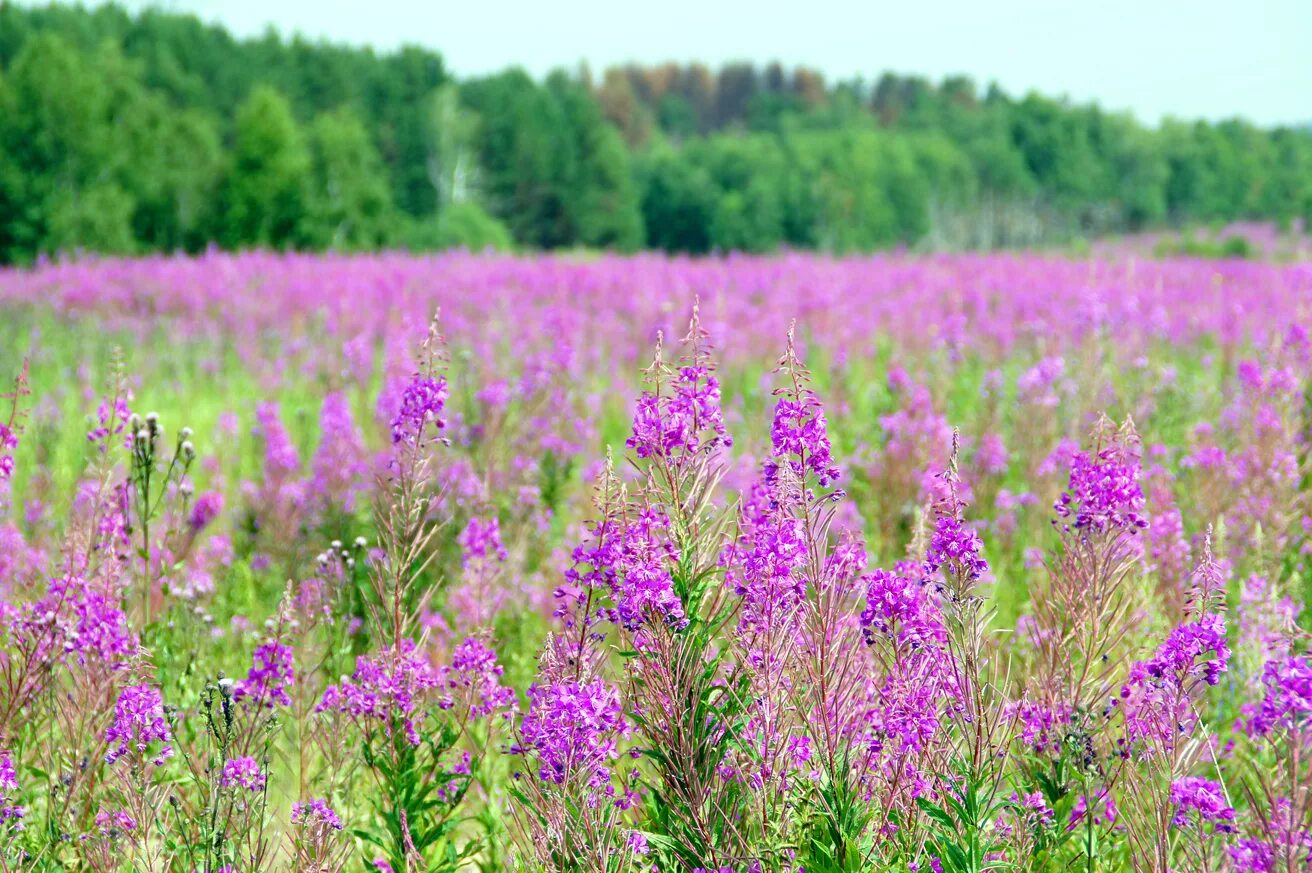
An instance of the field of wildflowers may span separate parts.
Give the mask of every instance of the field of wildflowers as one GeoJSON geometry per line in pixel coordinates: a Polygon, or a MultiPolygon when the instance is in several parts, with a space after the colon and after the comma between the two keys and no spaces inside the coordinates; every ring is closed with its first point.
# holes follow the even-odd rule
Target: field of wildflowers
{"type": "Polygon", "coordinates": [[[726,258],[233,255],[48,263],[0,278],[0,539],[0,870],[179,871],[936,871],[1307,871],[1312,864],[1312,663],[1302,606],[1312,592],[1308,450],[1312,432],[1312,264],[1136,258],[1112,253],[1081,261],[1034,255],[726,258]]]}

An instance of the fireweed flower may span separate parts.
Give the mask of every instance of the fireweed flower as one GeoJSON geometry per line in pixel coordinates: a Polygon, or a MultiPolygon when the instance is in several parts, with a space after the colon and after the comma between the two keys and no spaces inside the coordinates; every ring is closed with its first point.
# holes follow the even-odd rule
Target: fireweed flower
{"type": "Polygon", "coordinates": [[[446,421],[443,416],[448,390],[446,379],[441,376],[434,378],[417,373],[403,390],[398,411],[391,423],[392,444],[408,443],[416,445],[422,438],[424,431],[431,422],[439,433],[446,428],[446,421]]]}
{"type": "MultiPolygon", "coordinates": [[[[1120,707],[1125,724],[1124,742],[1137,749],[1145,757],[1174,748],[1177,740],[1191,731],[1198,718],[1193,706],[1193,697],[1200,684],[1215,685],[1227,667],[1230,654],[1225,635],[1225,622],[1219,614],[1207,613],[1174,629],[1150,660],[1133,663],[1116,704],[1120,707]]],[[[1130,748],[1122,748],[1123,753],[1130,754],[1130,748]]]]}
{"type": "Polygon", "coordinates": [[[311,463],[312,478],[309,487],[310,492],[321,504],[340,508],[348,513],[353,512],[358,495],[365,488],[369,467],[364,442],[355,424],[348,400],[342,392],[334,392],[324,396],[320,416],[320,442],[311,463]]]}
{"type": "Polygon", "coordinates": [[[0,422],[0,481],[11,479],[14,469],[14,458],[12,453],[18,446],[18,438],[16,432],[4,422],[0,422]]]}
{"type": "MultiPolygon", "coordinates": [[[[1119,811],[1112,797],[1104,790],[1092,799],[1093,813],[1093,825],[1098,826],[1111,826],[1116,824],[1119,816],[1119,811]],[[1101,800],[1101,810],[1098,808],[1101,800]]],[[[1078,827],[1083,825],[1085,817],[1089,815],[1090,799],[1087,795],[1080,795],[1077,799],[1069,817],[1067,830],[1074,830],[1078,827]]]]}
{"type": "Polygon", "coordinates": [[[975,531],[965,526],[961,520],[951,515],[941,515],[936,521],[930,544],[926,554],[925,569],[926,575],[933,575],[945,567],[965,581],[974,583],[988,571],[988,564],[981,554],[983,546],[982,540],[975,531]]]}
{"type": "Polygon", "coordinates": [[[1055,757],[1060,755],[1063,736],[1062,726],[1069,723],[1072,714],[1070,705],[1061,704],[1048,706],[1029,701],[1007,704],[1006,713],[1016,719],[1016,739],[1039,755],[1055,757]]]}
{"type": "Polygon", "coordinates": [[[50,581],[47,595],[17,613],[14,629],[17,637],[66,663],[86,667],[99,664],[114,668],[122,664],[137,647],[137,639],[129,630],[126,616],[121,608],[122,596],[116,581],[89,581],[80,576],[69,574],[50,581]]]}
{"type": "Polygon", "coordinates": [[[878,569],[862,577],[865,588],[865,607],[860,617],[867,643],[873,644],[877,636],[887,637],[913,650],[941,645],[946,639],[939,608],[932,601],[923,575],[915,571],[915,577],[902,573],[904,569],[920,570],[912,565],[904,565],[893,571],[878,569]]]}
{"type": "Polygon", "coordinates": [[[25,808],[15,802],[19,789],[19,785],[11,751],[5,750],[0,750],[0,827],[7,822],[13,823],[20,821],[25,815],[25,808]]]}
{"type": "Polygon", "coordinates": [[[1037,791],[1023,796],[1013,793],[1010,799],[1022,821],[1030,828],[1039,828],[1048,826],[1054,821],[1055,815],[1053,811],[1047,804],[1042,792],[1037,791]]]}
{"type": "Polygon", "coordinates": [[[226,788],[239,788],[254,793],[260,792],[265,788],[267,780],[264,771],[258,762],[252,757],[246,756],[228,760],[224,765],[219,783],[226,788]]]}
{"type": "Polygon", "coordinates": [[[1174,811],[1173,823],[1176,827],[1198,829],[1205,823],[1212,823],[1216,832],[1232,831],[1236,813],[1226,800],[1222,786],[1217,782],[1199,777],[1185,777],[1172,783],[1170,790],[1170,802],[1174,811]]]}
{"type": "Polygon", "coordinates": [[[360,656],[351,677],[327,688],[316,710],[346,713],[352,716],[367,732],[377,725],[389,736],[399,726],[410,743],[417,746],[421,741],[419,729],[424,719],[424,704],[443,684],[442,678],[423,653],[419,652],[412,641],[404,639],[399,646],[388,648],[375,657],[360,656]]]}
{"type": "Polygon", "coordinates": [[[671,394],[645,392],[640,396],[633,418],[632,433],[625,444],[641,459],[656,457],[667,458],[712,452],[733,445],[722,416],[720,387],[717,379],[706,366],[690,366],[680,369],[670,386],[671,394]]]}
{"type": "Polygon", "coordinates": [[[256,408],[257,432],[263,441],[265,452],[265,473],[278,478],[294,476],[300,468],[300,458],[280,418],[278,404],[270,402],[262,402],[256,408]]]}
{"type": "Polygon", "coordinates": [[[120,397],[113,401],[103,400],[99,405],[97,411],[97,426],[86,434],[87,441],[91,443],[101,443],[105,441],[111,436],[116,436],[123,433],[132,414],[125,397],[120,397]]]}
{"type": "Polygon", "coordinates": [[[641,512],[636,520],[625,527],[613,594],[617,622],[628,630],[637,630],[652,617],[676,627],[687,623],[682,603],[674,590],[671,569],[675,560],[673,545],[668,538],[669,520],[662,512],[652,509],[641,512]]]}
{"type": "Polygon", "coordinates": [[[511,752],[535,759],[538,778],[560,786],[578,777],[596,794],[614,797],[614,789],[610,782],[611,764],[618,756],[618,741],[631,733],[631,728],[624,717],[618,690],[598,678],[590,683],[560,682],[548,685],[533,684],[528,690],[529,710],[520,725],[518,739],[511,752]]]}
{"type": "Polygon", "coordinates": [[[1303,816],[1299,815],[1289,797],[1276,797],[1268,819],[1262,822],[1262,839],[1240,839],[1228,850],[1235,870],[1244,873],[1274,873],[1288,869],[1305,869],[1312,865],[1312,830],[1305,828],[1303,816]]]}
{"type": "Polygon", "coordinates": [[[314,799],[307,801],[293,802],[290,820],[293,825],[298,825],[308,829],[322,827],[340,831],[344,826],[339,816],[328,804],[324,799],[314,799]]]}
{"type": "Polygon", "coordinates": [[[223,495],[216,491],[207,491],[198,496],[188,517],[188,525],[192,531],[198,532],[210,524],[222,512],[223,504],[223,495]]]}
{"type": "Polygon", "coordinates": [[[1276,731],[1295,732],[1312,728],[1312,659],[1292,655],[1282,659],[1272,659],[1263,667],[1261,680],[1265,695],[1257,706],[1247,705],[1243,711],[1247,719],[1245,727],[1252,736],[1267,736],[1276,731]]]}
{"type": "Polygon", "coordinates": [[[456,539],[462,550],[462,565],[467,569],[477,562],[485,562],[493,560],[504,563],[508,558],[508,553],[502,541],[499,520],[495,517],[484,519],[472,517],[456,539]]]}
{"type": "Polygon", "coordinates": [[[631,631],[637,631],[653,619],[679,628],[687,622],[683,605],[674,589],[671,571],[676,559],[674,547],[668,536],[670,521],[660,509],[645,509],[631,519],[616,518],[599,522],[591,528],[588,538],[573,551],[571,567],[564,573],[565,583],[553,592],[558,602],[554,612],[568,630],[581,621],[586,629],[602,618],[631,631]],[[593,605],[592,615],[580,615],[581,611],[590,601],[593,605]]]}
{"type": "Polygon", "coordinates": [[[120,837],[133,832],[137,829],[137,822],[127,810],[101,810],[95,817],[94,822],[101,835],[112,838],[120,837]]]}
{"type": "Polygon", "coordinates": [[[446,693],[438,705],[443,709],[468,707],[470,718],[484,718],[501,712],[507,716],[517,703],[514,690],[500,684],[504,669],[498,662],[496,652],[477,638],[471,637],[457,646],[453,653],[450,668],[445,671],[444,682],[446,693]]]}
{"type": "Polygon", "coordinates": [[[295,671],[293,661],[293,649],[289,646],[275,641],[263,644],[255,649],[252,666],[247,678],[238,682],[233,692],[234,700],[248,700],[262,707],[290,706],[292,701],[287,689],[295,682],[295,671]]]}
{"type": "Polygon", "coordinates": [[[1139,481],[1140,469],[1139,458],[1129,447],[1117,442],[1094,455],[1079,451],[1072,456],[1067,489],[1054,504],[1054,510],[1060,518],[1073,519],[1074,529],[1102,532],[1114,529],[1135,530],[1146,527],[1148,523],[1143,515],[1145,500],[1139,481]]]}
{"type": "Polygon", "coordinates": [[[840,470],[833,462],[823,406],[817,395],[809,389],[802,389],[796,398],[782,397],[776,402],[771,430],[771,457],[766,461],[765,476],[767,485],[773,488],[778,484],[780,467],[787,464],[798,480],[804,480],[808,474],[816,475],[820,487],[827,487],[840,477],[840,470]]]}
{"type": "Polygon", "coordinates": [[[147,684],[124,687],[115,705],[114,721],[106,731],[105,739],[111,747],[106,755],[106,762],[111,764],[128,755],[146,756],[151,753],[151,744],[160,743],[159,749],[154,752],[153,765],[159,766],[172,755],[171,738],[164,712],[162,699],[159,690],[147,684]]]}
{"type": "Polygon", "coordinates": [[[804,603],[808,591],[804,565],[808,555],[802,520],[778,512],[754,525],[749,540],[746,536],[722,558],[722,563],[740,563],[742,569],[736,569],[731,565],[726,572],[726,582],[743,599],[738,632],[751,635],[765,635],[780,631],[786,634],[793,623],[792,618],[804,603]]]}

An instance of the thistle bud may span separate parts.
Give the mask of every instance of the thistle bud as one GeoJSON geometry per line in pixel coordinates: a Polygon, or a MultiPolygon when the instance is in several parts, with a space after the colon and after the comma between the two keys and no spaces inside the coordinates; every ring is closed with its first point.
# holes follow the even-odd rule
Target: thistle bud
{"type": "Polygon", "coordinates": [[[195,459],[195,450],[193,444],[188,440],[184,440],[181,446],[181,452],[184,459],[189,462],[195,459]]]}
{"type": "Polygon", "coordinates": [[[128,424],[130,430],[135,433],[141,430],[143,426],[143,421],[140,415],[136,413],[132,413],[129,419],[128,424]]]}
{"type": "Polygon", "coordinates": [[[180,430],[180,435],[182,439],[187,440],[191,438],[193,434],[193,430],[189,427],[185,427],[180,430]]]}

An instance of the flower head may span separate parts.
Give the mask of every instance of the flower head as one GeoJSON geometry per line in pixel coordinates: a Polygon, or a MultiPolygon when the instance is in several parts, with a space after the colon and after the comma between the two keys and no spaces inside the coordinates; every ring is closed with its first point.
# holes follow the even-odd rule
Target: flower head
{"type": "Polygon", "coordinates": [[[164,712],[160,691],[147,683],[124,687],[115,705],[114,721],[106,731],[105,738],[110,747],[106,755],[106,763],[113,764],[122,757],[132,754],[144,757],[151,753],[151,744],[161,744],[154,752],[153,764],[159,766],[172,755],[170,731],[164,712]]]}
{"type": "Polygon", "coordinates": [[[1118,441],[1094,455],[1080,451],[1072,457],[1067,489],[1054,504],[1054,510],[1060,518],[1073,519],[1073,529],[1101,532],[1118,529],[1133,532],[1148,525],[1143,515],[1145,500],[1139,480],[1140,464],[1138,456],[1128,446],[1118,441]]]}
{"type": "Polygon", "coordinates": [[[611,762],[618,757],[618,741],[631,731],[623,714],[618,690],[599,679],[589,683],[567,682],[531,686],[528,691],[529,711],[520,725],[519,740],[512,751],[536,758],[538,778],[559,785],[576,778],[581,779],[589,788],[610,796],[614,792],[610,784],[611,762]]]}
{"type": "Polygon", "coordinates": [[[295,682],[295,671],[293,663],[293,649],[288,645],[274,641],[260,645],[255,649],[252,666],[247,678],[237,683],[234,692],[234,698],[239,700],[248,699],[260,706],[271,707],[278,705],[290,706],[292,701],[287,689],[295,682]]]}
{"type": "Polygon", "coordinates": [[[339,831],[343,829],[343,824],[339,816],[328,804],[324,799],[314,799],[306,801],[293,802],[290,820],[292,824],[307,828],[324,827],[339,831]]]}
{"type": "Polygon", "coordinates": [[[247,756],[227,760],[224,765],[220,780],[221,786],[229,788],[239,788],[253,793],[262,791],[265,787],[267,780],[263,769],[255,759],[247,756]]]}
{"type": "Polygon", "coordinates": [[[435,378],[417,373],[403,390],[399,410],[391,423],[392,444],[406,443],[417,444],[421,439],[430,422],[438,432],[446,428],[446,423],[443,414],[448,394],[448,389],[445,377],[439,376],[435,378]]]}

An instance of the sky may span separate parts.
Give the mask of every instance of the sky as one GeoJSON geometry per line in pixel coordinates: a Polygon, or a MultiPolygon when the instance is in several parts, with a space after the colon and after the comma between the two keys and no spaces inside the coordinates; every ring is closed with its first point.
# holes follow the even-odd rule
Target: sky
{"type": "Polygon", "coordinates": [[[1241,116],[1263,125],[1312,123],[1312,0],[918,0],[757,0],[651,0],[641,3],[595,0],[363,0],[119,0],[130,9],[153,7],[195,14],[243,36],[256,36],[272,26],[282,33],[390,49],[410,42],[438,50],[456,76],[472,76],[518,65],[536,75],[586,62],[594,71],[625,62],[701,61],[714,66],[736,59],[816,67],[831,81],[861,76],[870,81],[886,70],[932,77],[965,72],[982,86],[993,80],[1014,95],[1032,90],[1130,112],[1153,125],[1165,117],[1220,119],[1241,116]]]}

